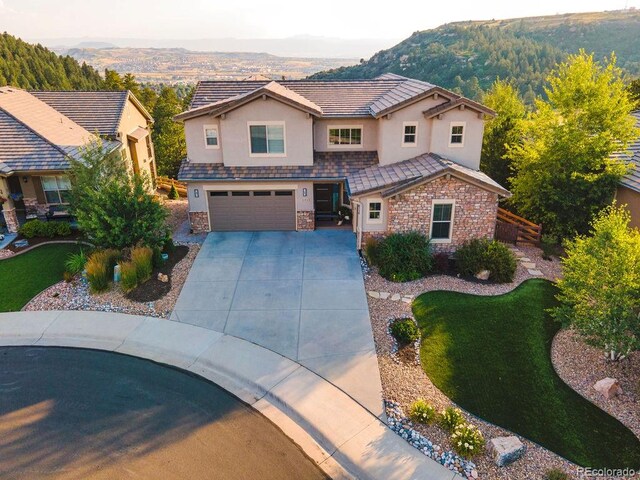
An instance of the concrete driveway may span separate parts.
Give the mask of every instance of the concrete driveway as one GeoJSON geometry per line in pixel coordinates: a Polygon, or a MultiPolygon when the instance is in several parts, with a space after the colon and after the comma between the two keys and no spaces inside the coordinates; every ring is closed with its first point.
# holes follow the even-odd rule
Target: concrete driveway
{"type": "Polygon", "coordinates": [[[171,319],[239,337],[274,351],[305,366],[340,388],[378,417],[383,415],[380,379],[359,258],[355,246],[355,237],[351,232],[342,230],[323,230],[311,232],[225,232],[209,233],[195,261],[180,295],[171,319]]]}

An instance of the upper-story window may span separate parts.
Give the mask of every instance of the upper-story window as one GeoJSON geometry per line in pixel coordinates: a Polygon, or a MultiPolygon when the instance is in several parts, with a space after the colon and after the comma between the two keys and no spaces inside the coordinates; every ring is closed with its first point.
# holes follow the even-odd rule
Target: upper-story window
{"type": "Polygon", "coordinates": [[[285,156],[285,129],[284,122],[268,122],[264,123],[249,123],[250,149],[251,156],[285,156]]]}
{"type": "Polygon", "coordinates": [[[71,186],[69,179],[66,175],[60,175],[56,176],[41,176],[41,184],[48,204],[64,204],[69,203],[69,193],[71,186]]]}
{"type": "Polygon", "coordinates": [[[328,126],[328,147],[362,147],[362,126],[328,126]]]}
{"type": "Polygon", "coordinates": [[[403,122],[403,132],[402,145],[408,147],[416,146],[417,144],[418,126],[417,122],[403,122]]]}
{"type": "Polygon", "coordinates": [[[450,127],[450,138],[449,147],[462,147],[464,144],[464,138],[465,122],[451,122],[450,127]]]}
{"type": "Polygon", "coordinates": [[[204,128],[205,148],[210,149],[214,149],[219,148],[218,128],[214,125],[205,125],[204,128]]]}

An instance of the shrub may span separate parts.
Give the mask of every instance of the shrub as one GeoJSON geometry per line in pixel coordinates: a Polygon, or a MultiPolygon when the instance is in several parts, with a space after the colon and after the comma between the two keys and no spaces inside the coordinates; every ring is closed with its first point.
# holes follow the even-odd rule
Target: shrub
{"type": "Polygon", "coordinates": [[[164,262],[163,263],[162,254],[162,250],[158,247],[153,247],[152,252],[153,250],[152,260],[153,268],[157,268],[161,267],[164,262]]]}
{"type": "Polygon", "coordinates": [[[542,250],[543,254],[542,255],[543,259],[548,260],[552,260],[552,255],[556,254],[558,247],[558,240],[556,236],[547,234],[542,236],[540,246],[542,250]]]}
{"type": "Polygon", "coordinates": [[[379,241],[377,238],[369,237],[365,243],[364,251],[366,256],[370,263],[375,264],[377,263],[377,252],[379,241]]]}
{"type": "Polygon", "coordinates": [[[41,237],[52,238],[58,236],[67,236],[71,234],[71,228],[69,223],[65,222],[53,221],[47,222],[39,220],[31,220],[23,224],[19,229],[19,233],[26,238],[41,237]]]}
{"type": "Polygon", "coordinates": [[[441,427],[445,430],[449,432],[453,432],[457,427],[465,422],[465,418],[462,413],[460,409],[450,406],[440,412],[438,418],[438,422],[441,427]]]}
{"type": "Polygon", "coordinates": [[[423,399],[418,399],[410,406],[410,417],[413,421],[424,424],[429,424],[434,420],[436,416],[436,412],[434,407],[423,399]]]}
{"type": "Polygon", "coordinates": [[[180,197],[178,192],[174,184],[172,184],[170,190],[168,194],[168,198],[172,200],[178,200],[180,197]]]}
{"type": "Polygon", "coordinates": [[[163,241],[162,244],[162,249],[165,253],[172,254],[175,250],[175,245],[171,237],[172,236],[166,236],[163,241]]]}
{"type": "Polygon", "coordinates": [[[106,290],[113,276],[113,270],[116,262],[119,258],[120,254],[117,250],[111,249],[95,251],[88,259],[85,265],[88,281],[92,292],[100,292],[106,290]]]}
{"type": "Polygon", "coordinates": [[[392,234],[378,242],[371,257],[373,262],[378,266],[380,274],[386,279],[397,282],[404,282],[419,279],[431,272],[433,265],[433,261],[430,252],[428,237],[418,232],[410,232],[403,234],[392,234]]]}
{"type": "Polygon", "coordinates": [[[450,438],[454,451],[460,455],[466,457],[472,457],[478,454],[484,446],[485,442],[482,433],[473,424],[463,423],[456,427],[450,437],[450,438]]]}
{"type": "Polygon", "coordinates": [[[132,261],[120,263],[121,283],[122,289],[126,292],[133,290],[138,284],[137,270],[136,266],[132,261]]]}
{"type": "Polygon", "coordinates": [[[74,277],[74,273],[68,271],[64,271],[63,274],[63,279],[66,283],[70,283],[73,279],[74,277]]]}
{"type": "Polygon", "coordinates": [[[546,470],[544,479],[547,480],[568,480],[569,478],[568,474],[566,474],[563,470],[556,468],[546,470]]]}
{"type": "Polygon", "coordinates": [[[400,344],[408,344],[417,340],[420,336],[420,334],[417,326],[413,320],[409,318],[404,318],[393,321],[390,326],[390,331],[393,336],[398,342],[400,344]]]}
{"type": "Polygon", "coordinates": [[[499,283],[508,283],[512,281],[516,271],[517,263],[515,256],[507,246],[495,240],[492,241],[485,238],[477,238],[464,243],[456,252],[456,267],[459,273],[464,276],[472,276],[483,270],[489,270],[490,274],[489,279],[499,283]]]}
{"type": "Polygon", "coordinates": [[[69,255],[65,263],[65,266],[68,272],[72,274],[72,275],[80,273],[84,270],[87,259],[86,254],[81,250],[77,253],[73,253],[69,255]]]}
{"type": "Polygon", "coordinates": [[[438,252],[433,255],[434,269],[439,273],[446,273],[449,269],[449,254],[442,252],[438,252]]]}
{"type": "Polygon", "coordinates": [[[131,252],[131,261],[135,266],[138,283],[142,283],[150,278],[153,270],[153,252],[151,248],[147,247],[135,247],[131,252]]]}

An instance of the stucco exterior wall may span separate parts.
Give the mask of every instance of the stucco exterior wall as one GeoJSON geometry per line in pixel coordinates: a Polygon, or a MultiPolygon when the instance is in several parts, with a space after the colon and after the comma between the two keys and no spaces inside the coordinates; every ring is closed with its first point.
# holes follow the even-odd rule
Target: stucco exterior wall
{"type": "Polygon", "coordinates": [[[304,112],[273,99],[267,97],[266,101],[260,98],[227,113],[224,119],[220,121],[220,135],[225,165],[234,166],[307,165],[313,165],[312,118],[304,112]],[[283,121],[285,125],[285,154],[277,156],[251,156],[248,122],[278,122],[283,121]]]}
{"type": "MultiPolygon", "coordinates": [[[[127,159],[131,160],[133,157],[127,139],[127,135],[140,127],[145,128],[150,136],[151,128],[146,117],[140,111],[129,99],[125,105],[118,132],[120,135],[120,139],[127,154],[127,159]]],[[[150,178],[155,177],[155,167],[153,163],[154,158],[153,145],[151,158],[148,154],[147,149],[146,139],[142,138],[134,144],[141,174],[145,174],[150,178]]]]}
{"type": "Polygon", "coordinates": [[[362,218],[359,220],[362,232],[366,232],[383,233],[387,231],[388,225],[387,226],[388,218],[388,200],[383,198],[378,194],[377,194],[363,196],[353,197],[352,200],[358,202],[362,205],[362,218]],[[382,208],[381,217],[380,221],[372,220],[369,219],[369,202],[382,202],[382,208]]]}
{"type": "Polygon", "coordinates": [[[409,159],[430,151],[431,141],[431,129],[432,119],[426,119],[422,112],[447,101],[440,96],[437,100],[430,97],[392,113],[390,118],[383,117],[378,120],[378,152],[380,164],[384,165],[409,159]],[[404,128],[405,122],[418,122],[416,146],[403,146],[404,128]]]}
{"type": "Polygon", "coordinates": [[[431,129],[431,140],[430,151],[457,162],[472,169],[479,169],[484,127],[484,121],[478,117],[478,113],[469,109],[460,110],[456,108],[447,112],[443,113],[441,119],[433,118],[431,129]],[[465,122],[464,129],[464,142],[462,147],[449,145],[451,128],[451,122],[465,122]]]}
{"type": "Polygon", "coordinates": [[[223,163],[223,157],[222,140],[220,132],[220,119],[208,116],[202,116],[186,120],[184,124],[187,152],[187,156],[191,162],[198,163],[223,163]],[[218,127],[218,148],[206,148],[204,127],[206,124],[218,127]]]}
{"type": "Polygon", "coordinates": [[[640,193],[622,186],[617,188],[616,197],[617,203],[621,205],[625,203],[631,214],[631,226],[633,227],[640,228],[640,193]]]}
{"type": "Polygon", "coordinates": [[[347,151],[351,150],[360,151],[369,151],[378,149],[378,123],[376,119],[370,118],[347,118],[345,119],[316,119],[314,123],[314,147],[316,151],[347,151]],[[362,147],[346,146],[328,146],[328,128],[331,126],[362,126],[362,147]]]}

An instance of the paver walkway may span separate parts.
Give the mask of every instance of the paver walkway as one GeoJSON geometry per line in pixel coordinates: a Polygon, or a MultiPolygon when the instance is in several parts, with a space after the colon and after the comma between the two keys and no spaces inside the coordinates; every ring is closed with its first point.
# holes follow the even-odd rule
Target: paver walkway
{"type": "Polygon", "coordinates": [[[209,234],[194,263],[170,319],[239,337],[269,349],[301,364],[339,387],[375,415],[382,418],[383,410],[380,379],[360,263],[353,232],[325,230],[310,232],[223,232],[209,234]]]}

